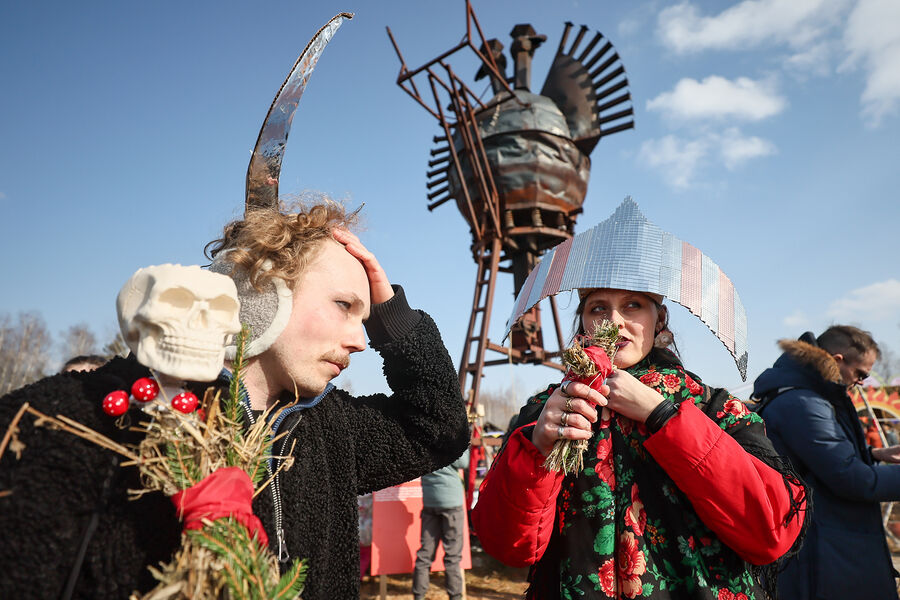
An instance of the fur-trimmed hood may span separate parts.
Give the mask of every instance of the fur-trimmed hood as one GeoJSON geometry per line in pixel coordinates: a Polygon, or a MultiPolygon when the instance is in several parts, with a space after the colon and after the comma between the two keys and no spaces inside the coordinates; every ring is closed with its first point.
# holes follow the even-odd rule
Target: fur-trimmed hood
{"type": "Polygon", "coordinates": [[[779,340],[779,345],[784,352],[771,368],[767,369],[755,380],[753,395],[759,399],[779,389],[788,387],[812,389],[827,397],[842,397],[847,394],[837,363],[831,354],[816,345],[815,336],[807,332],[797,340],[779,340]]]}
{"type": "Polygon", "coordinates": [[[812,368],[827,381],[840,384],[843,380],[837,362],[832,355],[822,348],[800,340],[782,339],[778,344],[785,354],[801,365],[812,368]]]}

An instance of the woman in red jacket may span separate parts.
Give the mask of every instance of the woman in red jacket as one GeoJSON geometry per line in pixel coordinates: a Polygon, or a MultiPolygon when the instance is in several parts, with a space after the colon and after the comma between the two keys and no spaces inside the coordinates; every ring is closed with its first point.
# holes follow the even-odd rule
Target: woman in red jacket
{"type": "Polygon", "coordinates": [[[529,400],[519,417],[519,424],[483,483],[471,519],[484,550],[511,566],[531,565],[527,598],[702,598],[751,600],[773,595],[777,560],[794,548],[803,527],[807,498],[804,488],[785,461],[779,459],[765,435],[763,421],[725,390],[709,388],[695,375],[685,370],[668,346],[673,343],[662,296],[636,291],[603,288],[581,290],[577,316],[580,333],[593,330],[594,323],[606,318],[620,326],[620,338],[612,372],[599,392],[577,381],[553,386],[529,400]],[[559,438],[590,440],[581,472],[566,476],[543,468],[544,460],[559,438]]]}

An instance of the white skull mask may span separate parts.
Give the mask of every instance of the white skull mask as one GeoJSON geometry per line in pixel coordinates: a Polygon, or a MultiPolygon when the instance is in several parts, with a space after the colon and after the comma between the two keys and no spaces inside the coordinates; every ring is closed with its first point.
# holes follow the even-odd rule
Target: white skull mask
{"type": "Polygon", "coordinates": [[[240,332],[239,305],[235,284],[230,277],[207,271],[199,267],[167,264],[139,269],[122,288],[116,300],[120,327],[126,342],[141,364],[176,379],[198,381],[212,381],[218,376],[223,366],[225,347],[231,336],[240,332]]]}

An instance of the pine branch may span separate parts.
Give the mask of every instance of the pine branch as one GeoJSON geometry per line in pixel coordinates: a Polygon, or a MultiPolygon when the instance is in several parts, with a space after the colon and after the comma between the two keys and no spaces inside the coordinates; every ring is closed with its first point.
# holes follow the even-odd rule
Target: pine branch
{"type": "Polygon", "coordinates": [[[234,361],[232,361],[232,376],[229,390],[230,396],[226,401],[226,412],[231,421],[238,422],[242,416],[243,408],[240,398],[240,394],[244,365],[244,354],[246,341],[250,334],[250,328],[247,324],[242,324],[242,328],[235,341],[236,347],[236,352],[234,361]]]}
{"type": "Polygon", "coordinates": [[[291,568],[279,581],[272,598],[275,600],[296,598],[301,593],[305,583],[307,566],[298,560],[295,560],[291,568]]]}

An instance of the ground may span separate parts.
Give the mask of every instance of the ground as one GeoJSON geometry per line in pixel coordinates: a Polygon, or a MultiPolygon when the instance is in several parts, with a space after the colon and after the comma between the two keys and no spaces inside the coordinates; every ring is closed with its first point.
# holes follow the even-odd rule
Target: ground
{"type": "MultiPolygon", "coordinates": [[[[517,600],[522,599],[527,585],[525,581],[528,569],[517,569],[505,566],[479,550],[476,545],[472,552],[473,568],[465,572],[466,590],[466,600],[517,600]]],[[[386,598],[393,600],[412,600],[413,596],[411,592],[412,574],[387,575],[387,589],[386,598]]],[[[379,599],[380,576],[364,577],[361,583],[360,599],[379,599]]],[[[444,584],[444,573],[432,573],[430,586],[426,599],[431,600],[447,599],[444,584]]]]}
{"type": "MultiPolygon", "coordinates": [[[[527,585],[525,581],[528,569],[517,569],[505,566],[480,550],[476,543],[473,547],[473,568],[465,572],[467,600],[522,600],[527,585]]],[[[411,588],[412,580],[411,574],[387,575],[387,585],[386,598],[392,600],[412,600],[411,588]]],[[[440,600],[448,598],[444,588],[444,573],[432,573],[430,586],[426,600],[440,600]]],[[[380,597],[380,577],[364,577],[361,583],[360,599],[376,599],[380,597]]],[[[900,539],[889,534],[888,541],[896,567],[900,572],[900,539]]],[[[892,520],[889,524],[889,530],[900,534],[900,520],[892,520]]],[[[900,503],[894,505],[893,518],[900,519],[900,503]]]]}

